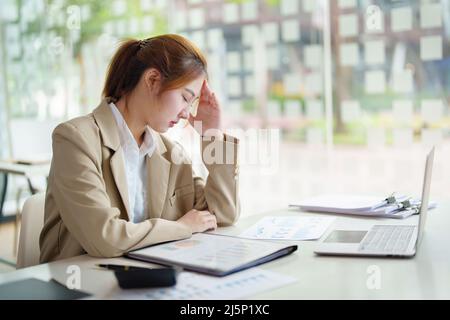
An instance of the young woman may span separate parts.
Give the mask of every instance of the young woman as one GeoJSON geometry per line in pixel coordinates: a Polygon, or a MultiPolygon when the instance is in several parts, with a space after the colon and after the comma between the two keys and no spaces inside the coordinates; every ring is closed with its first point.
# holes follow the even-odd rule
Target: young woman
{"type": "Polygon", "coordinates": [[[45,205],[45,222],[40,237],[41,263],[88,253],[93,256],[106,257],[119,256],[128,251],[160,242],[190,237],[194,233],[232,224],[239,218],[239,202],[237,194],[237,154],[238,140],[222,133],[220,125],[221,107],[207,83],[207,63],[200,50],[188,40],[178,35],[164,35],[142,40],[128,40],[121,45],[111,61],[103,93],[104,99],[92,113],[61,124],[53,131],[53,154],[45,205]],[[209,173],[206,183],[199,177],[194,176],[191,163],[179,159],[188,159],[178,145],[162,134],[177,123],[180,119],[201,122],[201,126],[194,126],[202,138],[203,160],[206,150],[216,149],[214,153],[223,155],[223,161],[204,161],[209,173]],[[196,116],[189,115],[189,109],[198,104],[196,116]]]}

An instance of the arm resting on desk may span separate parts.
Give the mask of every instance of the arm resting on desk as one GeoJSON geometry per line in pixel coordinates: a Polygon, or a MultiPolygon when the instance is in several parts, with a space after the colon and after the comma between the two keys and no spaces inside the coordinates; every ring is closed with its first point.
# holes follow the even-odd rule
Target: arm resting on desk
{"type": "MultiPolygon", "coordinates": [[[[58,126],[53,135],[53,157],[52,168],[49,179],[49,188],[47,194],[47,203],[50,195],[53,199],[65,227],[89,255],[101,257],[112,257],[119,256],[128,251],[160,242],[191,237],[190,229],[178,222],[157,218],[149,219],[139,223],[133,223],[121,218],[119,208],[112,207],[102,174],[101,160],[95,151],[95,148],[100,148],[95,141],[89,142],[84,136],[79,129],[69,123],[58,126]]],[[[48,246],[58,246],[58,250],[63,250],[60,246],[60,239],[58,234],[57,244],[45,239],[52,223],[47,220],[41,235],[41,260],[45,260],[42,254],[43,250],[53,250],[48,246]]]]}

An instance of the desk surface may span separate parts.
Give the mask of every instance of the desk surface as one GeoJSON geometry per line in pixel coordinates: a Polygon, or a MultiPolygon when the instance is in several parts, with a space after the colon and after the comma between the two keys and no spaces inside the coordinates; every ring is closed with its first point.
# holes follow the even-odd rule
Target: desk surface
{"type": "MultiPolygon", "coordinates": [[[[299,245],[299,250],[289,256],[264,264],[261,268],[292,276],[298,279],[296,283],[249,297],[249,299],[450,299],[450,239],[450,203],[440,203],[438,208],[429,212],[424,238],[416,256],[411,259],[349,257],[332,257],[318,256],[313,253],[316,241],[300,241],[292,242],[299,245]],[[380,272],[380,289],[372,289],[367,284],[373,274],[374,266],[380,272]]],[[[23,269],[0,275],[0,284],[29,277],[34,277],[46,280],[53,278],[65,284],[68,277],[67,269],[71,264],[81,267],[81,288],[99,298],[103,297],[113,290],[118,290],[117,283],[112,272],[97,269],[94,264],[103,263],[125,263],[139,266],[148,264],[123,258],[105,259],[93,258],[86,255],[23,269]]],[[[416,224],[419,216],[414,216],[404,220],[341,216],[337,216],[334,226],[344,225],[350,223],[364,227],[375,223],[416,224]]],[[[290,209],[273,211],[243,219],[236,226],[220,229],[220,233],[235,235],[241,232],[264,216],[275,215],[311,215],[311,213],[303,213],[290,209]]]]}

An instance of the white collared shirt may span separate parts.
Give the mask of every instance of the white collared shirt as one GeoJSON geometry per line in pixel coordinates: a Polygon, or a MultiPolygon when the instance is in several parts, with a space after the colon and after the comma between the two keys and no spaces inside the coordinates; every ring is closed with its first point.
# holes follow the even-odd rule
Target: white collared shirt
{"type": "Polygon", "coordinates": [[[129,204],[129,209],[130,221],[137,223],[141,222],[148,218],[147,187],[146,155],[151,156],[156,147],[155,141],[151,129],[147,126],[145,130],[144,140],[139,149],[139,147],[123,117],[116,105],[113,103],[109,104],[119,129],[119,135],[125,163],[125,169],[127,181],[129,204]]]}

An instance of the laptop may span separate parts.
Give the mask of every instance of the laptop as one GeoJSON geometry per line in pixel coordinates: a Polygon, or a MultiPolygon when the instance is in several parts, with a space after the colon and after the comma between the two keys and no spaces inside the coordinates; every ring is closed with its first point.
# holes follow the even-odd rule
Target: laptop
{"type": "Polygon", "coordinates": [[[426,161],[424,178],[422,190],[422,194],[418,225],[396,225],[392,224],[374,225],[369,229],[363,229],[349,226],[348,228],[336,229],[329,231],[320,241],[314,252],[319,255],[368,256],[399,257],[414,257],[422,239],[427,216],[433,161],[435,148],[434,146],[427,156],[426,161]]]}

